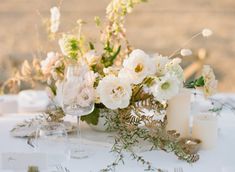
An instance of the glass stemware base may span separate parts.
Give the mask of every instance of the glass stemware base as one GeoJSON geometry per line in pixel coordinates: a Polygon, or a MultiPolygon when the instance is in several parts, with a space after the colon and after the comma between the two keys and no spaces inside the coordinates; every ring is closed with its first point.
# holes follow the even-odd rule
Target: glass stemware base
{"type": "Polygon", "coordinates": [[[83,144],[80,144],[78,143],[82,141],[76,140],[78,141],[74,140],[73,139],[73,143],[71,143],[70,154],[70,158],[73,159],[84,159],[88,158],[93,155],[93,151],[89,148],[90,147],[83,144]]]}
{"type": "Polygon", "coordinates": [[[82,138],[81,132],[80,128],[81,128],[80,120],[80,116],[78,116],[77,119],[77,137],[75,138],[70,139],[70,158],[75,159],[84,159],[90,157],[93,153],[93,152],[89,146],[88,144],[87,146],[82,138]]]}

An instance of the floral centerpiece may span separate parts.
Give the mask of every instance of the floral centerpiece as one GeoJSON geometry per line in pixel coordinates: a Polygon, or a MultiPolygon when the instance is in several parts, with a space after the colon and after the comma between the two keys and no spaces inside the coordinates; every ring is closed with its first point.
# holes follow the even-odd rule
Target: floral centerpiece
{"type": "MultiPolygon", "coordinates": [[[[168,100],[178,94],[182,88],[203,88],[205,95],[209,96],[214,93],[217,85],[213,71],[208,65],[204,66],[202,76],[195,80],[188,83],[184,82],[184,70],[180,65],[182,56],[187,56],[192,54],[191,50],[182,48],[177,50],[169,56],[165,56],[160,54],[148,54],[142,50],[133,48],[126,38],[126,31],[124,27],[125,18],[128,13],[131,13],[135,5],[145,1],[146,0],[112,0],[106,10],[106,20],[102,22],[100,18],[95,17],[95,22],[101,33],[99,45],[93,43],[86,39],[82,32],[82,25],[85,23],[81,20],[77,20],[77,26],[73,31],[64,33],[59,32],[60,18],[60,7],[55,7],[51,8],[51,17],[46,23],[48,27],[50,39],[58,39],[58,43],[60,48],[59,52],[49,52],[45,60],[40,61],[34,60],[31,66],[27,61],[23,64],[22,69],[11,82],[19,82],[22,80],[39,81],[38,80],[46,82],[48,86],[48,92],[58,107],[61,107],[61,95],[65,69],[71,64],[82,64],[88,68],[92,77],[92,84],[95,89],[94,95],[84,91],[85,96],[80,96],[81,101],[81,105],[90,100],[89,96],[95,96],[95,108],[93,112],[81,119],[91,125],[97,125],[101,117],[105,119],[104,124],[107,130],[116,130],[115,143],[111,151],[117,152],[118,156],[115,162],[108,166],[104,171],[110,170],[123,160],[123,150],[127,150],[131,152],[131,156],[135,159],[146,165],[149,170],[153,169],[150,163],[146,161],[140,156],[133,151],[133,147],[142,140],[147,141],[152,144],[152,149],[160,149],[169,152],[173,152],[177,157],[190,163],[199,160],[199,155],[195,152],[193,152],[181,141],[180,134],[173,130],[166,131],[167,119],[166,110],[168,100]]],[[[192,38],[199,36],[208,37],[213,33],[208,29],[204,29],[192,38]]]]}

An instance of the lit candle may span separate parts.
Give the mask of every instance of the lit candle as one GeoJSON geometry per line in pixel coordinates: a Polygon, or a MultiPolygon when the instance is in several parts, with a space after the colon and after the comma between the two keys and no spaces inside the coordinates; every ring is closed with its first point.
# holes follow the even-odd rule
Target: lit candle
{"type": "Polygon", "coordinates": [[[217,117],[211,114],[203,114],[201,115],[194,116],[193,122],[192,135],[193,138],[197,138],[201,140],[202,141],[201,146],[202,149],[211,149],[215,147],[216,146],[217,138],[217,117]]]}
{"type": "Polygon", "coordinates": [[[185,137],[189,136],[189,119],[191,104],[190,100],[191,98],[191,91],[188,89],[182,89],[179,94],[172,98],[168,103],[167,114],[167,118],[168,122],[166,128],[168,130],[175,130],[180,133],[181,137],[185,137]]]}

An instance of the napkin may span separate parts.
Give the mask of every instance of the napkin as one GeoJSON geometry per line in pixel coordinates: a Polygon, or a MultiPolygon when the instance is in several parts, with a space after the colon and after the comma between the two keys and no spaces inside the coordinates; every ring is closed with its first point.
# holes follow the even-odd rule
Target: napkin
{"type": "Polygon", "coordinates": [[[0,96],[0,116],[1,114],[10,113],[16,113],[18,111],[17,102],[17,95],[2,95],[4,96],[0,96]]]}
{"type": "Polygon", "coordinates": [[[49,105],[50,101],[49,97],[48,96],[46,91],[42,90],[23,90],[25,91],[21,91],[18,96],[18,111],[21,112],[41,112],[46,110],[48,105],[49,105]]]}

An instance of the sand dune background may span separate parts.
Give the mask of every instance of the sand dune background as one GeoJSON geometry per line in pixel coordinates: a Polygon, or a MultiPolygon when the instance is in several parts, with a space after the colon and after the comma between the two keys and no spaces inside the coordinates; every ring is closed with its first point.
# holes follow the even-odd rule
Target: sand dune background
{"type": "MultiPolygon", "coordinates": [[[[149,2],[138,6],[134,11],[127,19],[126,24],[128,37],[132,45],[136,47],[152,53],[157,52],[167,55],[179,47],[189,38],[195,33],[206,27],[211,28],[214,33],[213,37],[206,40],[203,38],[198,38],[194,40],[189,47],[195,52],[200,48],[206,48],[210,55],[206,63],[211,65],[215,68],[217,77],[220,81],[219,90],[225,92],[235,92],[235,0],[166,0],[162,1],[158,0],[149,0],[149,2]]],[[[58,49],[55,42],[48,42],[45,30],[38,12],[44,17],[50,17],[49,8],[60,3],[55,0],[1,0],[0,5],[0,83],[10,76],[13,67],[19,67],[20,63],[25,59],[32,59],[35,55],[43,60],[46,52],[54,49],[58,49]]],[[[97,40],[98,29],[96,30],[93,20],[94,16],[99,16],[104,17],[106,6],[110,0],[64,0],[62,4],[62,20],[61,31],[67,31],[74,27],[76,20],[80,18],[89,23],[84,26],[83,31],[87,35],[88,39],[97,40]]]]}

